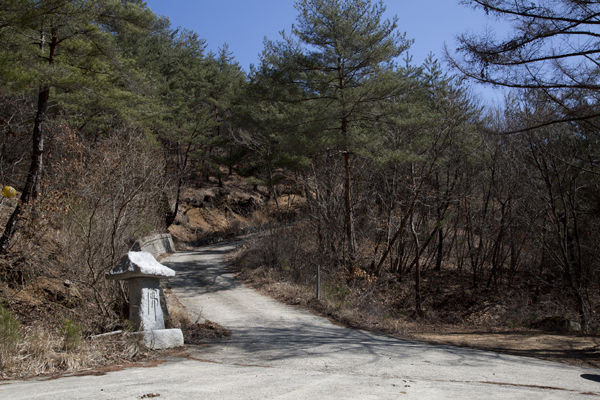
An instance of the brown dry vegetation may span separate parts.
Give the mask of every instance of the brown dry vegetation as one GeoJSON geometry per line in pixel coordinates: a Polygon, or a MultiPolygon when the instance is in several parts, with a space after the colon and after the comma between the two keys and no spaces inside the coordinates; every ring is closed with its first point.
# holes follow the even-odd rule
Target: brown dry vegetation
{"type": "MultiPolygon", "coordinates": [[[[133,361],[145,357],[136,341],[124,335],[92,340],[93,335],[126,328],[127,298],[122,283],[106,281],[105,274],[131,246],[135,239],[152,232],[161,231],[164,211],[154,200],[168,186],[161,170],[162,158],[158,150],[143,134],[134,131],[118,130],[107,136],[90,140],[69,127],[61,123],[50,125],[51,138],[46,157],[47,166],[38,198],[26,205],[10,248],[0,258],[0,304],[18,323],[18,341],[3,349],[0,369],[4,378],[68,372],[129,360],[133,361]]],[[[17,203],[13,200],[4,199],[0,212],[0,224],[5,224],[17,203]]],[[[13,152],[20,152],[24,142],[9,142],[13,152]]],[[[18,175],[6,175],[7,180],[18,179],[18,175]]]]}
{"type": "MultiPolygon", "coordinates": [[[[108,367],[138,365],[133,363],[146,362],[162,358],[170,352],[148,350],[143,346],[140,336],[129,331],[129,327],[124,325],[125,330],[116,331],[105,335],[91,335],[90,324],[85,324],[96,311],[93,303],[85,300],[79,291],[69,283],[46,277],[39,277],[36,281],[18,290],[9,287],[3,283],[2,290],[3,295],[10,299],[10,311],[3,309],[3,316],[9,315],[14,323],[11,327],[4,318],[0,318],[0,336],[3,340],[0,346],[0,379],[11,379],[38,376],[53,376],[76,373],[80,374],[108,367]],[[65,322],[74,327],[70,330],[64,329],[65,322]]],[[[165,292],[169,314],[166,321],[167,327],[183,329],[185,344],[202,345],[208,339],[218,339],[230,336],[230,331],[216,323],[198,318],[195,320],[172,292],[168,288],[165,292]]]]}
{"type": "MultiPolygon", "coordinates": [[[[69,372],[125,361],[136,361],[152,354],[144,351],[125,334],[102,339],[91,339],[94,335],[117,330],[127,330],[127,294],[123,283],[105,280],[105,275],[140,236],[164,230],[165,205],[155,200],[171,190],[164,172],[164,160],[159,150],[146,137],[136,132],[120,132],[90,141],[65,125],[50,126],[52,134],[42,190],[37,200],[27,206],[9,251],[0,258],[0,306],[19,323],[15,330],[19,340],[1,350],[0,370],[3,377],[18,377],[69,372]],[[66,320],[79,331],[78,345],[64,348],[64,335],[60,334],[66,320]]],[[[17,199],[2,199],[0,206],[0,224],[4,224],[17,204],[17,199]]]]}
{"type": "Polygon", "coordinates": [[[322,300],[316,300],[316,272],[308,260],[313,255],[311,248],[315,244],[311,233],[298,229],[281,229],[274,234],[248,240],[232,258],[231,267],[238,272],[238,277],[267,295],[290,304],[302,306],[344,325],[427,342],[471,347],[594,367],[600,366],[600,339],[596,336],[586,336],[565,332],[567,327],[560,325],[563,320],[553,321],[544,317],[558,315],[575,318],[574,312],[566,307],[558,298],[560,290],[542,286],[532,292],[538,297],[533,299],[531,286],[536,281],[525,276],[515,279],[516,284],[496,291],[484,288],[476,290],[464,283],[470,281],[454,268],[423,271],[422,280],[423,316],[419,317],[414,310],[414,288],[410,278],[402,280],[396,274],[383,274],[378,277],[357,269],[349,272],[324,268],[322,272],[322,300]],[[546,321],[545,326],[538,321],[546,321]]]}
{"type": "MultiPolygon", "coordinates": [[[[127,296],[124,284],[105,280],[104,273],[113,266],[137,238],[163,229],[164,204],[154,201],[171,190],[158,162],[162,157],[150,143],[135,135],[114,136],[88,143],[66,127],[55,127],[51,152],[53,167],[46,172],[45,187],[38,200],[28,208],[9,253],[0,258],[0,303],[18,322],[18,342],[1,350],[0,369],[3,378],[66,373],[155,357],[159,353],[143,350],[134,338],[127,335],[115,335],[100,339],[91,339],[94,335],[117,330],[127,330],[127,296]],[[61,330],[64,321],[70,321],[80,328],[81,342],[66,351],[61,330]],[[128,153],[136,147],[135,158],[128,153]]],[[[266,197],[236,176],[223,178],[227,185],[221,188],[216,181],[198,188],[192,184],[183,190],[183,203],[175,223],[170,229],[179,247],[192,246],[204,240],[214,241],[266,223],[268,211],[260,208],[268,203],[266,197]]],[[[229,335],[228,330],[212,322],[191,317],[170,292],[167,298],[172,313],[167,325],[182,328],[186,344],[201,344],[205,338],[220,338],[229,335]]],[[[0,224],[5,223],[16,204],[16,199],[3,199],[0,208],[0,224]]]]}
{"type": "Polygon", "coordinates": [[[39,323],[34,325],[24,326],[21,330],[21,336],[15,347],[0,349],[0,366],[2,370],[2,378],[23,378],[35,376],[68,373],[134,361],[145,360],[157,355],[143,348],[135,336],[124,334],[100,338],[83,340],[76,348],[65,348],[65,337],[59,331],[39,323]]]}

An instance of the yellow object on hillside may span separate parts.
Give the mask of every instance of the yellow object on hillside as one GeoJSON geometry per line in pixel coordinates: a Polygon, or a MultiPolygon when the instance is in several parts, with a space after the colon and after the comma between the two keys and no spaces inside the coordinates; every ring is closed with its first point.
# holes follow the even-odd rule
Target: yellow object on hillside
{"type": "Polygon", "coordinates": [[[11,186],[4,186],[1,193],[2,196],[8,198],[14,198],[17,194],[17,193],[16,189],[11,186]]]}

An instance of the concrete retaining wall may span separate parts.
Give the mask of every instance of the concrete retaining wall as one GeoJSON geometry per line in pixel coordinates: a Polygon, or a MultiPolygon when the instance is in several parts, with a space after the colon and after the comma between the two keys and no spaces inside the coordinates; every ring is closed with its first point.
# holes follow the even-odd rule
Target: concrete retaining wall
{"type": "Polygon", "coordinates": [[[157,234],[145,237],[140,239],[135,242],[131,249],[133,251],[145,251],[151,253],[155,258],[163,254],[168,253],[172,253],[176,252],[174,243],[171,235],[167,233],[168,234],[157,234]]]}

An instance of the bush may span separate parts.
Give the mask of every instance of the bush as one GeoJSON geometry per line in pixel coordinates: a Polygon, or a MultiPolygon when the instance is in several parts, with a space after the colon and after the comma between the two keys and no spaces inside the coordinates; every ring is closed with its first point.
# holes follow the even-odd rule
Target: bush
{"type": "Polygon", "coordinates": [[[82,326],[72,320],[66,319],[63,320],[61,330],[60,328],[60,333],[63,338],[64,344],[64,350],[70,351],[76,349],[79,345],[81,341],[82,335],[82,326]]]}
{"type": "Polygon", "coordinates": [[[15,345],[19,339],[20,333],[20,324],[18,320],[14,317],[10,311],[6,309],[3,305],[0,305],[0,337],[2,344],[6,344],[15,345]]]}
{"type": "Polygon", "coordinates": [[[347,297],[351,294],[351,290],[347,285],[342,282],[337,283],[332,285],[326,284],[324,286],[326,297],[339,301],[340,303],[344,303],[347,297]]]}
{"type": "Polygon", "coordinates": [[[14,317],[12,313],[0,304],[0,372],[8,367],[9,361],[12,357],[10,356],[17,351],[17,346],[21,333],[19,321],[14,317]]]}

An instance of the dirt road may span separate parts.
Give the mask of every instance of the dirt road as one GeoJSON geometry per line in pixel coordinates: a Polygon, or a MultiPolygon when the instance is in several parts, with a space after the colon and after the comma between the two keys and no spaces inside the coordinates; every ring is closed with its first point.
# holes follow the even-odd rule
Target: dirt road
{"type": "Polygon", "coordinates": [[[174,359],[154,368],[138,368],[115,372],[102,376],[71,377],[50,381],[15,382],[0,386],[0,399],[79,399],[138,399],[156,395],[161,399],[375,399],[454,399],[475,398],[498,399],[550,399],[593,398],[600,395],[600,370],[580,368],[544,361],[449,346],[431,345],[397,339],[334,325],[327,320],[260,295],[237,281],[225,270],[223,256],[233,248],[229,244],[204,248],[199,252],[179,253],[162,261],[179,272],[171,284],[173,290],[188,309],[231,329],[232,337],[228,340],[193,349],[191,359],[174,359]]]}

